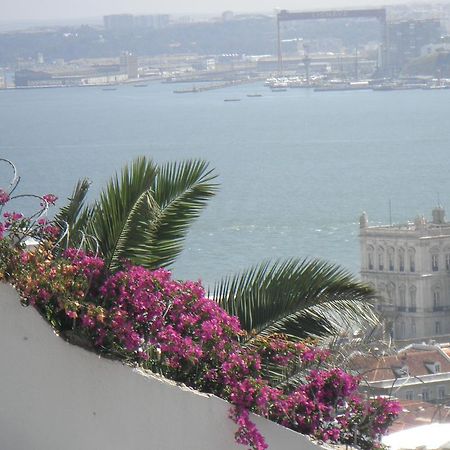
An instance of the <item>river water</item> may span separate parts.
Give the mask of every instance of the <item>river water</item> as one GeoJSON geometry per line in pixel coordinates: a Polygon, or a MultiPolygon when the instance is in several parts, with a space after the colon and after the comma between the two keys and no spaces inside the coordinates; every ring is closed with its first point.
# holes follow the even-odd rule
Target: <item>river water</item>
{"type": "MultiPolygon", "coordinates": [[[[185,250],[174,267],[175,276],[182,278],[202,279],[206,284],[267,258],[320,257],[342,265],[355,273],[359,271],[358,216],[365,209],[372,224],[389,223],[389,204],[391,200],[393,222],[404,221],[424,212],[427,216],[438,200],[445,206],[450,206],[450,91],[336,92],[314,92],[302,89],[273,93],[260,84],[240,86],[194,94],[172,94],[180,86],[152,83],[143,89],[124,85],[113,91],[104,91],[99,88],[79,88],[0,91],[0,156],[14,160],[22,176],[21,191],[45,193],[52,192],[63,198],[68,196],[78,178],[89,177],[93,182],[92,194],[96,193],[112,173],[137,155],[147,155],[159,162],[203,157],[218,171],[221,187],[219,193],[193,227],[188,237],[185,250]],[[240,102],[224,102],[224,98],[241,98],[240,102]],[[262,97],[247,98],[248,93],[262,93],[262,97]]],[[[3,180],[7,172],[3,167],[0,175],[3,180]]]]}

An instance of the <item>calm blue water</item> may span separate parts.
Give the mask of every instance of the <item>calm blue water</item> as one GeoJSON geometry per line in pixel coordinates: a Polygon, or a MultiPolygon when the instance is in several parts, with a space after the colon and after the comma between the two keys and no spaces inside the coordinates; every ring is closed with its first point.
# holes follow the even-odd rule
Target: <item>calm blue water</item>
{"type": "Polygon", "coordinates": [[[199,158],[207,159],[220,175],[221,191],[191,230],[184,252],[175,266],[176,277],[202,279],[209,283],[263,259],[297,256],[322,257],[341,264],[357,274],[359,269],[358,216],[365,209],[372,223],[387,223],[389,219],[388,203],[391,198],[393,221],[404,221],[420,213],[428,214],[439,196],[444,206],[450,206],[450,91],[342,92],[316,93],[300,89],[273,94],[261,85],[242,86],[196,94],[173,95],[172,90],[180,86],[154,84],[146,88],[120,87],[115,91],[87,88],[16,91],[0,91],[0,155],[16,161],[23,179],[21,190],[68,196],[78,178],[87,176],[94,181],[94,191],[99,189],[113,172],[137,155],[145,154],[159,161],[199,158]],[[262,92],[262,98],[247,98],[246,93],[262,92]],[[242,102],[223,102],[224,98],[241,97],[242,102]]]}

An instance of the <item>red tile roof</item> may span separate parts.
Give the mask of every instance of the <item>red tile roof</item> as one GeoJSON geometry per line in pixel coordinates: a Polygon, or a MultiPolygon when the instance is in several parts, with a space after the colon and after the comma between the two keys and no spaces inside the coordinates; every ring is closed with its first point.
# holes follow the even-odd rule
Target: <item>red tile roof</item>
{"type": "Polygon", "coordinates": [[[407,349],[393,356],[378,357],[362,355],[353,356],[349,367],[362,375],[369,382],[388,380],[408,375],[403,373],[399,370],[406,367],[409,375],[419,377],[433,373],[427,365],[438,363],[440,367],[439,373],[450,372],[450,359],[438,349],[428,350],[407,349]]]}

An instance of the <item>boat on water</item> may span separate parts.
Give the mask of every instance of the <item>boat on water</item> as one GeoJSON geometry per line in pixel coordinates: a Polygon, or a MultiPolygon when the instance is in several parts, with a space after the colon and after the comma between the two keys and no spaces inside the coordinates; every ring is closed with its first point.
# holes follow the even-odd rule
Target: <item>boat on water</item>
{"type": "Polygon", "coordinates": [[[228,98],[223,100],[226,102],[237,102],[242,100],[239,98],[228,98]]]}
{"type": "Polygon", "coordinates": [[[372,90],[377,91],[385,91],[404,90],[409,90],[422,89],[426,86],[423,84],[397,84],[394,83],[390,84],[385,84],[373,86],[372,90]]]}
{"type": "Polygon", "coordinates": [[[287,91],[287,88],[283,87],[272,87],[271,90],[273,92],[283,92],[287,91]]]}
{"type": "Polygon", "coordinates": [[[253,97],[251,98],[256,97],[262,97],[262,94],[255,93],[253,94],[247,94],[247,97],[253,97]]]}
{"type": "Polygon", "coordinates": [[[106,87],[101,89],[103,90],[101,91],[114,91],[118,89],[115,87],[106,87]]]}
{"type": "Polygon", "coordinates": [[[178,94],[191,93],[195,93],[200,92],[200,88],[198,88],[195,86],[191,87],[193,88],[184,89],[174,90],[173,93],[178,94]]]}
{"type": "Polygon", "coordinates": [[[365,81],[360,82],[346,82],[332,83],[319,86],[316,86],[314,89],[315,92],[336,91],[349,91],[364,90],[368,90],[373,89],[369,82],[365,81]]]}
{"type": "Polygon", "coordinates": [[[137,88],[143,88],[148,86],[148,84],[134,84],[133,86],[137,88]]]}

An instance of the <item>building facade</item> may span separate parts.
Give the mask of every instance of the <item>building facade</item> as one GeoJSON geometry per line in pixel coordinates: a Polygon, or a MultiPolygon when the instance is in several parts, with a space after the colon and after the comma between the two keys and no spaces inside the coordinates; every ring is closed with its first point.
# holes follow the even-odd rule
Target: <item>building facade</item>
{"type": "Polygon", "coordinates": [[[138,60],[137,56],[127,51],[121,53],[119,61],[120,67],[120,72],[127,74],[128,79],[134,79],[138,78],[138,60]]]}
{"type": "Polygon", "coordinates": [[[361,278],[378,292],[376,308],[385,318],[395,341],[418,341],[431,338],[438,339],[450,334],[450,222],[446,222],[444,208],[438,207],[432,211],[432,221],[428,222],[423,216],[402,225],[369,227],[367,216],[364,212],[360,219],[361,278]]]}
{"type": "Polygon", "coordinates": [[[388,26],[388,59],[390,68],[393,73],[397,74],[401,71],[402,67],[412,59],[420,56],[424,46],[431,44],[435,44],[440,42],[443,28],[439,19],[427,19],[425,20],[410,20],[398,22],[391,22],[388,26]]]}

